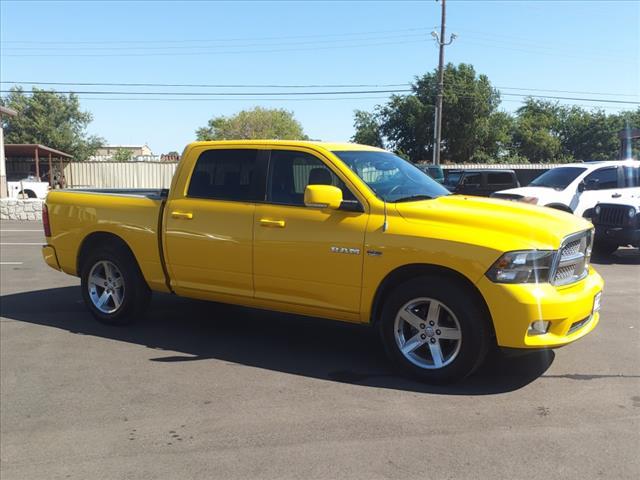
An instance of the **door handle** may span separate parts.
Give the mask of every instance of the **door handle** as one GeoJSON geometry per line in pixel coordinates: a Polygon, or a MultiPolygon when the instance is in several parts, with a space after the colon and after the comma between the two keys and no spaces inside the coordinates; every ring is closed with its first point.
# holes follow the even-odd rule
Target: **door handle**
{"type": "Polygon", "coordinates": [[[284,220],[276,220],[264,219],[260,219],[260,225],[264,227],[284,228],[286,224],[284,220]]]}
{"type": "Polygon", "coordinates": [[[189,220],[193,218],[193,213],[189,212],[183,212],[175,211],[171,213],[171,217],[178,219],[189,219],[189,220]]]}

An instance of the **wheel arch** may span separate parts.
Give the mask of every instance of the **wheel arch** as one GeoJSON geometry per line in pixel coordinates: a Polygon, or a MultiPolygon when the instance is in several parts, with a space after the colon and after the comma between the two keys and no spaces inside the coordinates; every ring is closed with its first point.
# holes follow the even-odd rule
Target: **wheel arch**
{"type": "Polygon", "coordinates": [[[132,250],[125,240],[116,234],[104,231],[96,231],[87,235],[82,241],[78,249],[78,252],[76,260],[76,271],[79,277],[82,271],[83,263],[89,253],[101,245],[108,245],[115,248],[124,250],[132,259],[139,270],[141,269],[132,250]]]}
{"type": "Polygon", "coordinates": [[[495,332],[490,311],[480,291],[469,278],[457,271],[450,268],[439,265],[431,264],[408,264],[396,268],[387,274],[379,285],[374,296],[371,311],[370,323],[375,326],[380,320],[385,298],[391,291],[399,285],[413,278],[424,276],[436,276],[439,278],[446,278],[456,283],[469,292],[474,298],[479,306],[482,308],[489,325],[492,334],[495,338],[495,332]]]}
{"type": "Polygon", "coordinates": [[[20,190],[18,193],[18,195],[27,195],[27,198],[32,199],[38,198],[37,195],[34,190],[26,188],[27,189],[20,190]]]}

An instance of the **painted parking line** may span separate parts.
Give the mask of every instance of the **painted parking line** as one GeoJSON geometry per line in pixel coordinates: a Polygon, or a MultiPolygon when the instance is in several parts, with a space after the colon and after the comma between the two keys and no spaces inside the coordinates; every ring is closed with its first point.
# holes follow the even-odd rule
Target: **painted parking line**
{"type": "Polygon", "coordinates": [[[25,262],[4,262],[0,261],[0,265],[21,265],[25,262]]]}
{"type": "Polygon", "coordinates": [[[41,229],[6,229],[0,228],[0,233],[5,232],[37,232],[41,233],[44,231],[41,229]]]}

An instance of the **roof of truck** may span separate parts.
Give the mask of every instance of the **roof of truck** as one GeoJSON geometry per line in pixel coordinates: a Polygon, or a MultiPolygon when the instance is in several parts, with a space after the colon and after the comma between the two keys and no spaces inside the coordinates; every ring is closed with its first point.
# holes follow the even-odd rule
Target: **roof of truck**
{"type": "Polygon", "coordinates": [[[302,147],[321,148],[330,151],[359,150],[366,151],[385,151],[382,149],[366,145],[352,143],[342,142],[303,141],[297,140],[268,140],[233,140],[211,141],[204,141],[192,142],[188,147],[201,146],[234,145],[265,145],[302,147]]]}

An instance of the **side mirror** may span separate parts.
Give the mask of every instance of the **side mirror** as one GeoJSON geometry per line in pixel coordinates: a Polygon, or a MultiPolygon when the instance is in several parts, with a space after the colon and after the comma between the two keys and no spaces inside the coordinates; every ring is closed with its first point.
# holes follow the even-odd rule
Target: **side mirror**
{"type": "Polygon", "coordinates": [[[325,209],[339,209],[342,203],[343,198],[341,189],[337,187],[329,185],[309,185],[305,188],[304,197],[304,202],[306,207],[325,209]]]}
{"type": "Polygon", "coordinates": [[[581,181],[577,186],[577,191],[580,193],[582,193],[586,188],[585,182],[583,181],[581,181]]]}

